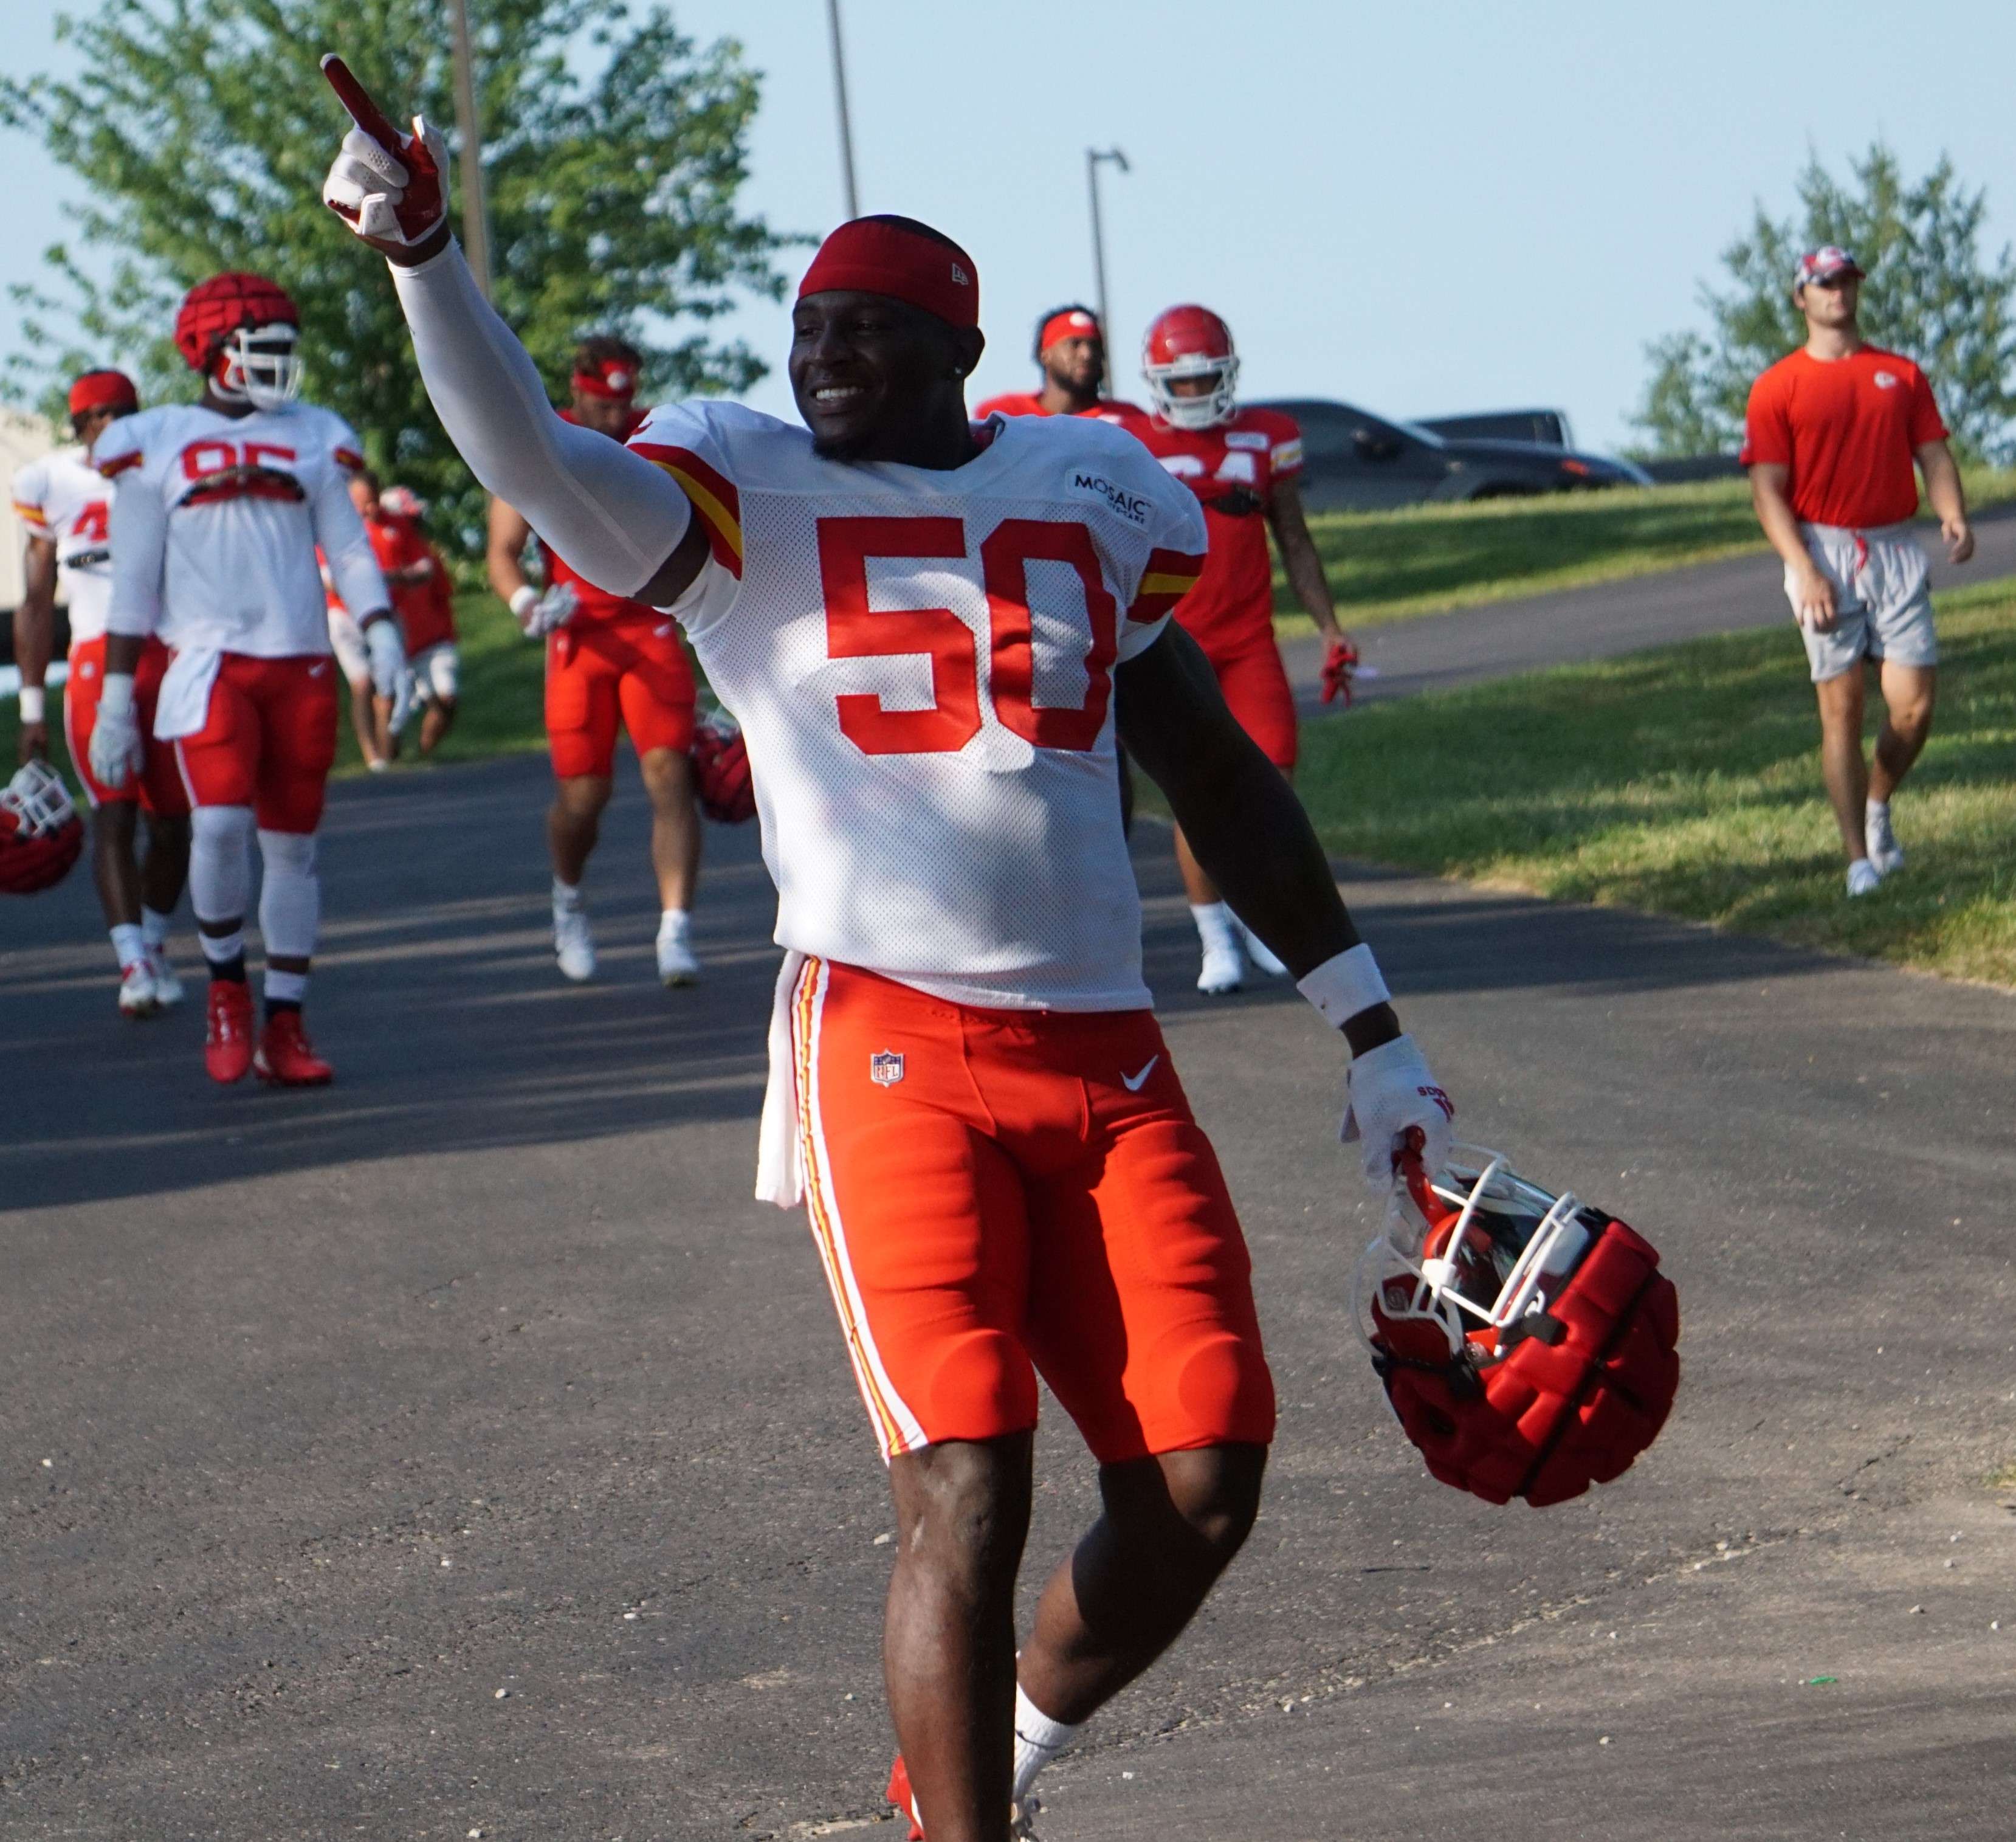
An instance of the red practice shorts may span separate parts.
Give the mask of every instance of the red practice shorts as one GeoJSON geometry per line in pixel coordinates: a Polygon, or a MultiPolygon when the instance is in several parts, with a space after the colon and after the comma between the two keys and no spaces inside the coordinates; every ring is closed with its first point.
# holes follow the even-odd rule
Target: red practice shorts
{"type": "Polygon", "coordinates": [[[1294,698],[1278,650],[1270,637],[1257,645],[1228,657],[1211,656],[1210,661],[1228,707],[1247,733],[1284,774],[1293,771],[1298,755],[1298,724],[1294,698]]]}
{"type": "Polygon", "coordinates": [[[811,960],[793,996],[793,1026],[808,1210],[859,1382],[886,1458],[941,1440],[997,1438],[1036,1424],[1039,1371],[1102,1464],[1223,1444],[1269,1442],[1276,1406],[1251,1290],[1248,1253],[1214,1151],[1192,1115],[1153,1014],[1147,1010],[1088,1014],[983,1010],[949,1004],[859,969],[811,960]]]}
{"type": "Polygon", "coordinates": [[[225,652],[221,659],[203,729],[175,744],[189,798],[196,806],[250,806],[260,829],[305,834],[316,830],[322,813],[326,780],[336,756],[339,668],[329,654],[267,658],[225,652]]]}
{"type": "Polygon", "coordinates": [[[106,637],[103,636],[73,644],[69,654],[69,672],[63,697],[64,734],[73,767],[92,806],[138,802],[146,813],[167,817],[185,816],[190,806],[176,767],[172,745],[156,741],[153,734],[158,690],[169,657],[165,646],[151,636],[144,640],[135,673],[135,701],[144,752],[141,772],[118,788],[106,788],[91,771],[88,752],[103,689],[106,637]]]}
{"type": "Polygon", "coordinates": [[[556,777],[608,777],[612,771],[619,719],[639,755],[657,748],[688,752],[693,737],[696,683],[677,626],[669,616],[621,616],[578,620],[553,633],[549,641],[544,710],[556,777]]]}

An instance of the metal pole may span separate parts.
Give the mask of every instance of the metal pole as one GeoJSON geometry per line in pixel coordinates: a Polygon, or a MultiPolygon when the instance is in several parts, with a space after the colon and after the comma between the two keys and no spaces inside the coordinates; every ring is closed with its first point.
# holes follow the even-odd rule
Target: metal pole
{"type": "Polygon", "coordinates": [[[827,3],[847,218],[851,220],[860,215],[857,194],[838,0],[829,0],[827,3]]]}
{"type": "Polygon", "coordinates": [[[460,147],[459,163],[463,204],[463,243],[466,256],[479,290],[487,300],[491,294],[488,227],[481,158],[481,135],[466,0],[449,0],[452,31],[456,118],[460,147]]]}
{"type": "Polygon", "coordinates": [[[1102,151],[1087,147],[1086,156],[1096,305],[1102,337],[1107,344],[1110,386],[1111,337],[1098,170],[1102,163],[1113,162],[1123,174],[1131,171],[1126,157],[1118,147],[1102,151]]]}

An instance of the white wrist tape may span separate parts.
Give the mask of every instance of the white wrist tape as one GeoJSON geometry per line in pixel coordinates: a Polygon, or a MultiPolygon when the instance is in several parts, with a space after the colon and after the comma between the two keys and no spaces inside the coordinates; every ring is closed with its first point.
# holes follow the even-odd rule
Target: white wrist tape
{"type": "Polygon", "coordinates": [[[41,723],[45,719],[45,696],[44,687],[23,685],[19,691],[19,719],[24,724],[41,723]]]}
{"type": "Polygon", "coordinates": [[[522,623],[541,599],[541,591],[529,582],[522,585],[511,594],[509,604],[511,613],[522,623]]]}
{"type": "Polygon", "coordinates": [[[1390,994],[1369,946],[1361,943],[1323,962],[1298,982],[1298,989],[1333,1028],[1341,1028],[1348,1018],[1390,999],[1390,994]]]}
{"type": "Polygon", "coordinates": [[[100,713],[117,719],[124,716],[132,710],[135,695],[135,677],[131,672],[107,672],[103,679],[99,705],[100,713]]]}

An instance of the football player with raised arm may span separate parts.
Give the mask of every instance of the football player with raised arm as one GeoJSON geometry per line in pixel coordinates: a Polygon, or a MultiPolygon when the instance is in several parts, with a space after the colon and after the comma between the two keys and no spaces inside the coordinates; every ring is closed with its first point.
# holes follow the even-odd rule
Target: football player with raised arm
{"type": "Polygon", "coordinates": [[[785,957],[776,993],[758,1194],[786,1206],[803,1201],[888,1474],[899,1524],[884,1635],[887,1682],[902,1758],[891,1793],[935,1842],[1003,1842],[1040,1765],[1176,1638],[1243,1541],[1255,1515],[1275,1410],[1237,1214],[1160,1036],[1141,975],[1139,899],[1111,791],[1115,725],[1179,813],[1197,852],[1349,1046],[1348,1125],[1381,1193],[1413,1133],[1437,1167],[1449,1141],[1449,1104],[1399,1022],[1293,791],[1226,710],[1206,662],[1168,615],[1202,567],[1204,523],[1196,499],[1121,430],[1082,417],[968,419],[963,386],[982,350],[974,263],[950,239],[905,218],[855,219],[825,240],[797,290],[788,370],[804,428],[714,399],[658,407],[625,449],[555,415],[529,358],[483,300],[447,227],[437,136],[398,134],[333,59],[327,63],[354,118],[323,196],[391,266],[425,384],[448,431],[477,476],[592,581],[675,613],[747,739],[785,957]],[[1103,1514],[1047,1587],[1017,1658],[1014,1589],[1028,1514],[1040,1372],[1098,1459],[1103,1514]]]}
{"type": "Polygon", "coordinates": [[[404,687],[405,658],[382,576],[347,489],[348,474],[362,463],[356,436],[334,413],[297,402],[302,377],[297,308],[283,289],[257,275],[231,271],[192,288],[176,315],[175,344],[205,385],[198,403],[157,408],[118,421],[99,438],[93,459],[113,488],[110,523],[113,568],[104,683],[88,752],[92,773],[107,787],[121,786],[144,766],[146,745],[135,681],[150,638],[170,649],[150,724],[153,737],[171,744],[193,809],[189,889],[210,979],[204,1065],[214,1081],[234,1083],[251,1070],[275,1085],[322,1085],[333,1070],[311,1048],[301,1015],[320,916],[315,842],[336,745],[338,695],[317,550],[322,551],[339,595],[362,625],[379,694],[395,698],[404,687]],[[250,899],[254,828],[264,868],[257,915],[265,953],[265,1022],[255,1045],[242,928],[250,899]]]}
{"type": "MultiPolygon", "coordinates": [[[[1168,309],[1150,325],[1143,344],[1143,372],[1152,405],[1150,415],[1127,425],[1201,501],[1210,541],[1202,579],[1175,615],[1208,658],[1227,706],[1282,773],[1291,774],[1298,755],[1297,712],[1273,627],[1273,577],[1267,538],[1271,530],[1291,586],[1328,643],[1322,687],[1326,703],[1348,689],[1356,651],[1337,621],[1329,584],[1304,516],[1296,477],[1303,465],[1301,430],[1280,411],[1237,403],[1238,362],[1229,326],[1211,310],[1190,304],[1168,309]]],[[[1175,830],[1175,851],[1203,950],[1197,989],[1208,994],[1227,993],[1242,985],[1248,961],[1272,976],[1286,970],[1197,858],[1180,823],[1175,830]]]]}
{"type": "MultiPolygon", "coordinates": [[[[522,561],[534,530],[517,508],[499,497],[491,506],[486,561],[491,583],[527,635],[546,644],[545,716],[556,790],[547,820],[556,957],[563,976],[578,982],[592,976],[597,962],[581,885],[611,792],[618,725],[629,734],[652,813],[650,853],[661,909],[655,950],[659,978],[669,988],[695,983],[701,973],[690,930],[703,842],[691,760],[697,689],[675,622],[653,607],[600,589],[543,542],[544,591],[529,580],[522,561]]],[[[642,356],[625,341],[603,334],[584,341],[574,354],[566,420],[621,443],[646,420],[635,402],[642,356]]]]}
{"type": "MultiPolygon", "coordinates": [[[[142,1018],[181,1003],[184,991],[166,953],[170,919],[186,880],[189,851],[189,804],[170,748],[146,737],[140,770],[119,787],[106,786],[92,773],[89,752],[104,676],[112,579],[108,486],[92,463],[94,445],[107,427],[139,409],[136,386],[117,369],[95,369],[77,377],[69,391],[68,412],[78,445],[56,449],[23,466],[13,481],[13,507],[28,531],[24,597],[15,615],[15,648],[22,678],[20,755],[23,762],[46,756],[45,676],[53,647],[55,589],[64,589],[71,633],[63,710],[67,747],[91,809],[93,874],[120,972],[117,1008],[126,1017],[142,1018]],[[136,853],[139,814],[146,813],[148,842],[144,858],[136,853]]],[[[144,644],[135,672],[135,698],[144,722],[149,720],[167,657],[158,640],[144,644]]]]}

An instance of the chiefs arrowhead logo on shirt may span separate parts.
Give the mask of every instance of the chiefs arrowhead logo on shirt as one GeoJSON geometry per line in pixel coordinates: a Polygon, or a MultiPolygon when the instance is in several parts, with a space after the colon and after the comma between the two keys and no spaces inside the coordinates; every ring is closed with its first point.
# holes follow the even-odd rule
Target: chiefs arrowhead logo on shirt
{"type": "Polygon", "coordinates": [[[1901,381],[1895,374],[1888,371],[1880,369],[1873,373],[1873,380],[1877,388],[1885,389],[1895,388],[1901,381]]]}

